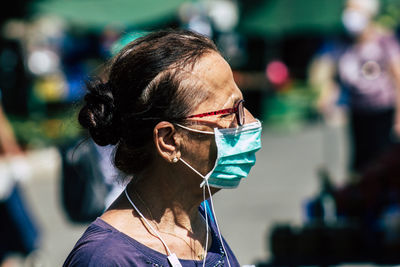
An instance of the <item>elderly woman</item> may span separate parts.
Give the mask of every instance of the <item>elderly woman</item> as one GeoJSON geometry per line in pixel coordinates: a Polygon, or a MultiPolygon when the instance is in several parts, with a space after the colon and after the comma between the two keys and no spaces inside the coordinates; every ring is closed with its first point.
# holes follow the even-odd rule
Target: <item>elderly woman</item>
{"type": "Polygon", "coordinates": [[[114,164],[129,181],[124,192],[120,195],[105,213],[91,224],[77,243],[66,260],[63,266],[239,266],[234,254],[220,234],[215,215],[201,203],[221,188],[236,188],[241,179],[246,177],[255,162],[255,153],[261,146],[261,125],[243,105],[243,96],[233,79],[232,72],[228,64],[221,56],[212,41],[196,33],[180,30],[170,30],[151,33],[132,42],[122,49],[111,61],[106,81],[102,82],[98,80],[88,84],[88,93],[85,98],[86,104],[80,111],[79,120],[82,126],[88,129],[93,140],[100,145],[115,144],[114,164]]]}

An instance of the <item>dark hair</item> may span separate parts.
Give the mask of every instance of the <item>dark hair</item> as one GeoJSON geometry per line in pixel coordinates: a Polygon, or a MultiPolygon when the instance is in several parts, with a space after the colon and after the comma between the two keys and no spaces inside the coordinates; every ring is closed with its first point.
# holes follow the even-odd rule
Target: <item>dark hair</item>
{"type": "Polygon", "coordinates": [[[165,120],[175,122],[186,116],[199,104],[207,98],[206,90],[201,90],[202,83],[192,77],[190,71],[199,58],[212,51],[218,52],[213,42],[205,36],[186,30],[164,30],[151,33],[135,40],[126,46],[109,62],[104,82],[99,78],[88,81],[86,85],[88,92],[84,98],[85,104],[79,114],[79,122],[84,128],[88,129],[93,140],[99,145],[104,146],[109,144],[116,145],[114,156],[114,163],[116,167],[128,175],[137,174],[147,167],[151,162],[152,158],[147,146],[152,139],[154,126],[160,121],[165,120]]]}

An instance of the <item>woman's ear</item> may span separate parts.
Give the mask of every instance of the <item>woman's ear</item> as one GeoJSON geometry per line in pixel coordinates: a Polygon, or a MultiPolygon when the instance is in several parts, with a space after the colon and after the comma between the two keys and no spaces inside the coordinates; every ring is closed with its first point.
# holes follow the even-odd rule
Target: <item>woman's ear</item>
{"type": "Polygon", "coordinates": [[[170,122],[162,121],[157,124],[154,128],[153,133],[154,143],[156,148],[159,155],[167,161],[173,163],[175,158],[179,159],[180,155],[181,138],[177,134],[175,127],[170,122]]]}

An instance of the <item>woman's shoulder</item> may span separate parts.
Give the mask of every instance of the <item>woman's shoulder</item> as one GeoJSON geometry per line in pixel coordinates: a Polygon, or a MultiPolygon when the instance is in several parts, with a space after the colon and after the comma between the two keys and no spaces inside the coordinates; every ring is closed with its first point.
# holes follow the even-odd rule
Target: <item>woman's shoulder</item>
{"type": "Polygon", "coordinates": [[[82,236],[78,241],[68,256],[63,266],[139,266],[143,261],[143,253],[136,247],[134,243],[117,230],[99,218],[98,218],[88,227],[82,236]]]}

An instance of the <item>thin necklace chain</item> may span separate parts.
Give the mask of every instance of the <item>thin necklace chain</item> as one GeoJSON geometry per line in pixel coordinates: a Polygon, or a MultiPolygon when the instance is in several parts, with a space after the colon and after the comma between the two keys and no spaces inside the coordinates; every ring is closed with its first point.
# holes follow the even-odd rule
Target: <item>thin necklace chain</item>
{"type": "MultiPolygon", "coordinates": [[[[196,246],[195,241],[192,242],[194,242],[193,246],[191,245],[192,241],[189,243],[183,238],[173,233],[165,232],[160,230],[158,226],[154,221],[155,221],[151,211],[150,210],[143,199],[141,197],[135,189],[132,189],[139,200],[143,205],[149,214],[151,218],[151,220],[155,226],[157,230],[161,233],[162,233],[174,236],[180,239],[187,244],[187,245],[191,250],[192,252],[198,259],[203,260],[204,258],[204,254],[202,253],[197,254],[196,251],[196,246]]],[[[185,228],[187,231],[192,232],[193,232],[192,228],[191,230],[185,228]]]]}

